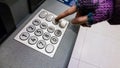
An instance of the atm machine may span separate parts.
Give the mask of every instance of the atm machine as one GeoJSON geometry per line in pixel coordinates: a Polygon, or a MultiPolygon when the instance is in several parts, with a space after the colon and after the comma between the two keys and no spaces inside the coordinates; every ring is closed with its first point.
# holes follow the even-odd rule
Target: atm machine
{"type": "MultiPolygon", "coordinates": [[[[58,41],[59,43],[59,44],[53,47],[51,44],[49,47],[47,47],[49,45],[45,46],[45,50],[42,51],[42,50],[40,51],[37,49],[35,47],[34,45],[35,45],[35,42],[34,42],[36,39],[35,37],[26,38],[29,36],[33,35],[33,34],[40,35],[38,33],[33,33],[32,32],[28,34],[26,33],[22,35],[20,34],[22,30],[23,33],[24,31],[31,31],[31,29],[34,29],[34,27],[31,26],[29,27],[28,25],[34,24],[33,25],[37,25],[38,24],[38,22],[40,22],[42,25],[36,26],[36,29],[38,29],[38,28],[44,28],[44,26],[47,26],[43,23],[43,21],[46,21],[46,20],[49,21],[51,17],[50,18],[48,17],[48,18],[46,18],[43,20],[43,19],[39,19],[42,20],[42,22],[39,21],[39,20],[34,21],[34,23],[32,23],[32,20],[34,20],[36,18],[39,18],[35,16],[38,15],[38,13],[40,13],[41,11],[47,11],[48,13],[55,15],[54,17],[65,10],[70,7],[69,6],[65,5],[64,4],[56,0],[47,0],[42,2],[42,3],[40,3],[38,2],[38,0],[36,1],[36,0],[31,0],[32,1],[24,0],[25,2],[24,3],[29,4],[27,6],[20,6],[20,8],[17,7],[15,7],[15,5],[18,6],[19,1],[16,1],[14,2],[15,4],[14,5],[12,3],[10,4],[12,7],[11,10],[14,8],[14,9],[17,8],[17,9],[21,9],[23,7],[24,8],[25,7],[26,9],[25,10],[27,11],[24,13],[24,15],[26,15],[28,17],[23,19],[23,20],[19,21],[19,25],[21,23],[21,25],[17,27],[17,29],[0,45],[0,68],[67,68],[67,66],[69,62],[69,60],[71,56],[72,50],[74,46],[74,44],[76,40],[77,34],[79,28],[79,25],[77,26],[76,25],[73,25],[70,23],[70,21],[74,17],[74,15],[72,15],[63,19],[68,22],[69,24],[67,24],[66,30],[64,30],[64,28],[61,29],[64,30],[64,33],[61,38],[59,37],[59,33],[61,33],[60,30],[58,30],[58,35],[56,35],[56,33],[54,32],[53,35],[58,36],[58,39],[62,39],[60,41],[58,41]],[[56,51],[54,52],[54,55],[51,52],[53,51],[51,48],[53,48],[57,46],[57,48],[56,51]],[[38,9],[37,7],[35,7],[35,4],[38,4],[39,3],[38,9]],[[26,41],[23,41],[21,42],[19,41],[21,39],[26,41]],[[20,38],[19,40],[16,40],[16,38],[18,39],[19,38],[20,38]],[[46,51],[48,54],[44,53],[46,51]],[[25,40],[27,38],[28,40],[25,40]],[[52,55],[49,55],[49,54],[52,54],[52,55]],[[31,22],[31,24],[29,24],[31,22]],[[27,27],[28,27],[28,30],[27,27]],[[19,37],[22,36],[22,37],[19,37]],[[29,40],[29,42],[28,41],[29,40]]],[[[48,38],[45,37],[49,37],[49,34],[46,33],[42,33],[46,35],[41,36],[41,38],[43,38],[43,40],[47,40],[48,38]]],[[[50,40],[49,42],[52,42],[53,44],[55,44],[55,40],[58,40],[55,37],[52,37],[52,33],[51,33],[51,38],[53,38],[53,40],[50,40]]],[[[38,16],[41,17],[41,18],[44,17],[44,14],[46,14],[45,12],[41,13],[41,15],[38,16]]],[[[59,25],[56,25],[57,27],[60,26],[60,27],[66,24],[63,24],[63,23],[59,24],[59,25]]],[[[39,47],[39,43],[37,47],[41,49],[44,47],[40,45],[39,47]]],[[[45,29],[46,31],[51,31],[54,28],[51,28],[48,30],[47,29],[45,29]]],[[[42,42],[42,41],[40,42],[41,44],[44,44],[44,42],[42,42]]],[[[19,12],[20,14],[23,14],[21,12],[18,11],[17,12],[19,12]]],[[[18,20],[16,20],[13,18],[13,20],[18,21],[18,20]]],[[[42,32],[41,30],[38,30],[39,33],[40,31],[42,32]]],[[[8,0],[5,0],[5,1],[8,1],[8,0]]],[[[23,18],[22,16],[21,18],[23,18]]],[[[15,23],[15,25],[17,24],[15,23]]],[[[47,23],[49,25],[49,23],[47,23]]],[[[56,31],[57,29],[55,29],[56,31]]],[[[13,15],[14,15],[14,12],[13,15]]],[[[17,16],[15,17],[16,18],[17,16]]],[[[11,2],[13,1],[13,0],[11,2]]]]}

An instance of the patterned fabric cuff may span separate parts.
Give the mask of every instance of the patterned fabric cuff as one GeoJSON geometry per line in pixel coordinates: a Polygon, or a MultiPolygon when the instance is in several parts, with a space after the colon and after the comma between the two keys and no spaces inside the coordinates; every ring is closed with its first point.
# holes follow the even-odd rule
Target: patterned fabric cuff
{"type": "Polygon", "coordinates": [[[92,25],[94,21],[93,14],[94,13],[90,13],[86,16],[88,16],[88,23],[87,21],[88,25],[92,25]]]}
{"type": "Polygon", "coordinates": [[[80,8],[80,4],[79,4],[78,0],[75,0],[76,5],[78,9],[80,8]]]}

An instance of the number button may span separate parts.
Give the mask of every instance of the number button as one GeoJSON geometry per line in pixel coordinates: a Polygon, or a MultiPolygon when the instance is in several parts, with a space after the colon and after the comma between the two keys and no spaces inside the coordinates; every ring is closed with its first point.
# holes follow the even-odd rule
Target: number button
{"type": "Polygon", "coordinates": [[[62,34],[61,30],[57,29],[59,30],[55,30],[54,35],[55,33],[55,36],[59,37],[59,36],[63,35],[62,34]]]}
{"type": "Polygon", "coordinates": [[[42,29],[38,29],[33,33],[37,36],[41,36],[43,34],[43,30],[42,29]]]}
{"type": "Polygon", "coordinates": [[[37,26],[42,22],[38,19],[35,19],[32,23],[33,25],[37,26]]]}
{"type": "Polygon", "coordinates": [[[58,42],[58,38],[56,36],[52,36],[54,37],[51,37],[50,41],[52,44],[56,44],[58,42]]]}
{"type": "Polygon", "coordinates": [[[27,40],[30,35],[28,32],[24,32],[20,34],[22,35],[19,36],[20,39],[24,41],[27,40]]]}
{"type": "Polygon", "coordinates": [[[46,45],[46,42],[44,40],[40,40],[39,42],[38,40],[37,46],[39,49],[43,49],[46,45]]]}
{"type": "Polygon", "coordinates": [[[53,33],[55,29],[53,26],[49,26],[47,29],[48,32],[53,33]]]}
{"type": "Polygon", "coordinates": [[[45,32],[43,36],[42,36],[44,40],[49,40],[51,36],[48,32],[45,32]]]}
{"type": "Polygon", "coordinates": [[[52,14],[49,14],[46,18],[47,21],[50,22],[51,22],[54,17],[52,14]]]}
{"type": "Polygon", "coordinates": [[[34,45],[38,40],[39,39],[35,36],[31,36],[28,40],[28,43],[32,45],[34,45]]]}
{"type": "Polygon", "coordinates": [[[41,22],[40,28],[45,29],[48,27],[47,23],[43,22],[42,24],[41,22]]]}
{"type": "Polygon", "coordinates": [[[52,53],[54,49],[54,46],[50,44],[46,46],[48,47],[45,48],[45,50],[47,53],[52,53]]]}
{"type": "Polygon", "coordinates": [[[62,28],[65,28],[66,24],[67,26],[67,21],[64,20],[60,20],[59,26],[62,28]]]}
{"type": "Polygon", "coordinates": [[[52,20],[52,22],[55,26],[56,25],[60,22],[56,22],[54,17],[52,20]]]}
{"type": "Polygon", "coordinates": [[[36,28],[35,26],[31,25],[27,27],[26,30],[31,33],[32,32],[34,32],[36,28]]]}
{"type": "Polygon", "coordinates": [[[40,18],[45,18],[46,17],[48,13],[46,11],[42,11],[39,15],[40,18]]]}

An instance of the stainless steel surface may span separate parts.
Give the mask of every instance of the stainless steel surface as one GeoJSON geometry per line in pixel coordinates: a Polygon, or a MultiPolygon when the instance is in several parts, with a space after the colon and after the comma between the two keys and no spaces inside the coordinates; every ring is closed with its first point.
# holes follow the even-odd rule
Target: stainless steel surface
{"type": "MultiPolygon", "coordinates": [[[[77,33],[79,27],[77,26],[72,25],[70,24],[67,29],[63,38],[56,52],[54,57],[52,58],[49,57],[33,49],[28,47],[21,43],[16,41],[15,39],[14,41],[14,38],[16,35],[27,23],[37,12],[43,8],[57,15],[62,12],[69,7],[61,3],[56,1],[57,0],[46,0],[44,4],[39,7],[29,18],[22,22],[25,22],[10,36],[8,38],[2,45],[1,43],[0,50],[0,68],[66,68],[69,62],[69,61],[73,47],[76,39],[77,33]]],[[[74,16],[70,16],[65,19],[70,20],[74,17],[74,16]]]]}

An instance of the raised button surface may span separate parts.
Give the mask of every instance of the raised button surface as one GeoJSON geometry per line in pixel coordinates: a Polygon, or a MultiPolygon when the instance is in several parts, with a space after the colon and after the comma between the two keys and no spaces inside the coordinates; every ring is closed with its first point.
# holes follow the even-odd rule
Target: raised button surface
{"type": "Polygon", "coordinates": [[[48,32],[53,33],[55,29],[53,26],[49,26],[47,29],[48,32]]]}
{"type": "Polygon", "coordinates": [[[32,25],[29,26],[25,29],[29,32],[34,32],[36,28],[36,27],[32,25]]]}
{"type": "Polygon", "coordinates": [[[28,32],[24,32],[20,34],[19,38],[24,41],[27,40],[30,35],[28,32]]]}
{"type": "Polygon", "coordinates": [[[33,20],[32,24],[36,26],[37,26],[42,22],[38,19],[34,19],[36,20],[33,20]]]}
{"type": "Polygon", "coordinates": [[[46,32],[45,32],[43,36],[42,36],[44,40],[49,40],[51,36],[50,33],[46,32]]]}
{"type": "Polygon", "coordinates": [[[62,35],[62,31],[58,29],[59,30],[55,30],[54,34],[56,34],[54,35],[58,37],[62,35]]]}
{"type": "Polygon", "coordinates": [[[28,40],[28,43],[32,45],[34,45],[38,40],[39,39],[35,36],[31,36],[28,40]]]}
{"type": "Polygon", "coordinates": [[[45,50],[47,53],[52,53],[54,49],[54,46],[50,44],[46,46],[48,47],[45,48],[45,50]]]}
{"type": "Polygon", "coordinates": [[[61,20],[59,21],[59,25],[61,28],[65,28],[66,24],[67,26],[67,21],[63,20],[61,20]]]}
{"type": "Polygon", "coordinates": [[[51,37],[50,41],[52,44],[56,44],[58,42],[58,38],[56,36],[52,36],[54,37],[51,37]]]}
{"type": "Polygon", "coordinates": [[[40,11],[39,17],[41,18],[45,18],[47,15],[48,14],[47,11],[42,11],[41,13],[40,11]]]}
{"type": "Polygon", "coordinates": [[[52,14],[49,14],[46,18],[47,21],[50,22],[51,22],[54,17],[52,14]]]}
{"type": "Polygon", "coordinates": [[[43,49],[46,45],[46,42],[44,40],[40,40],[39,42],[38,40],[37,46],[39,49],[43,49]]]}
{"type": "Polygon", "coordinates": [[[41,36],[43,34],[43,30],[42,29],[38,29],[33,33],[37,36],[41,36]]]}
{"type": "Polygon", "coordinates": [[[45,29],[49,26],[48,25],[46,22],[42,22],[44,23],[41,23],[40,28],[45,29]]]}

